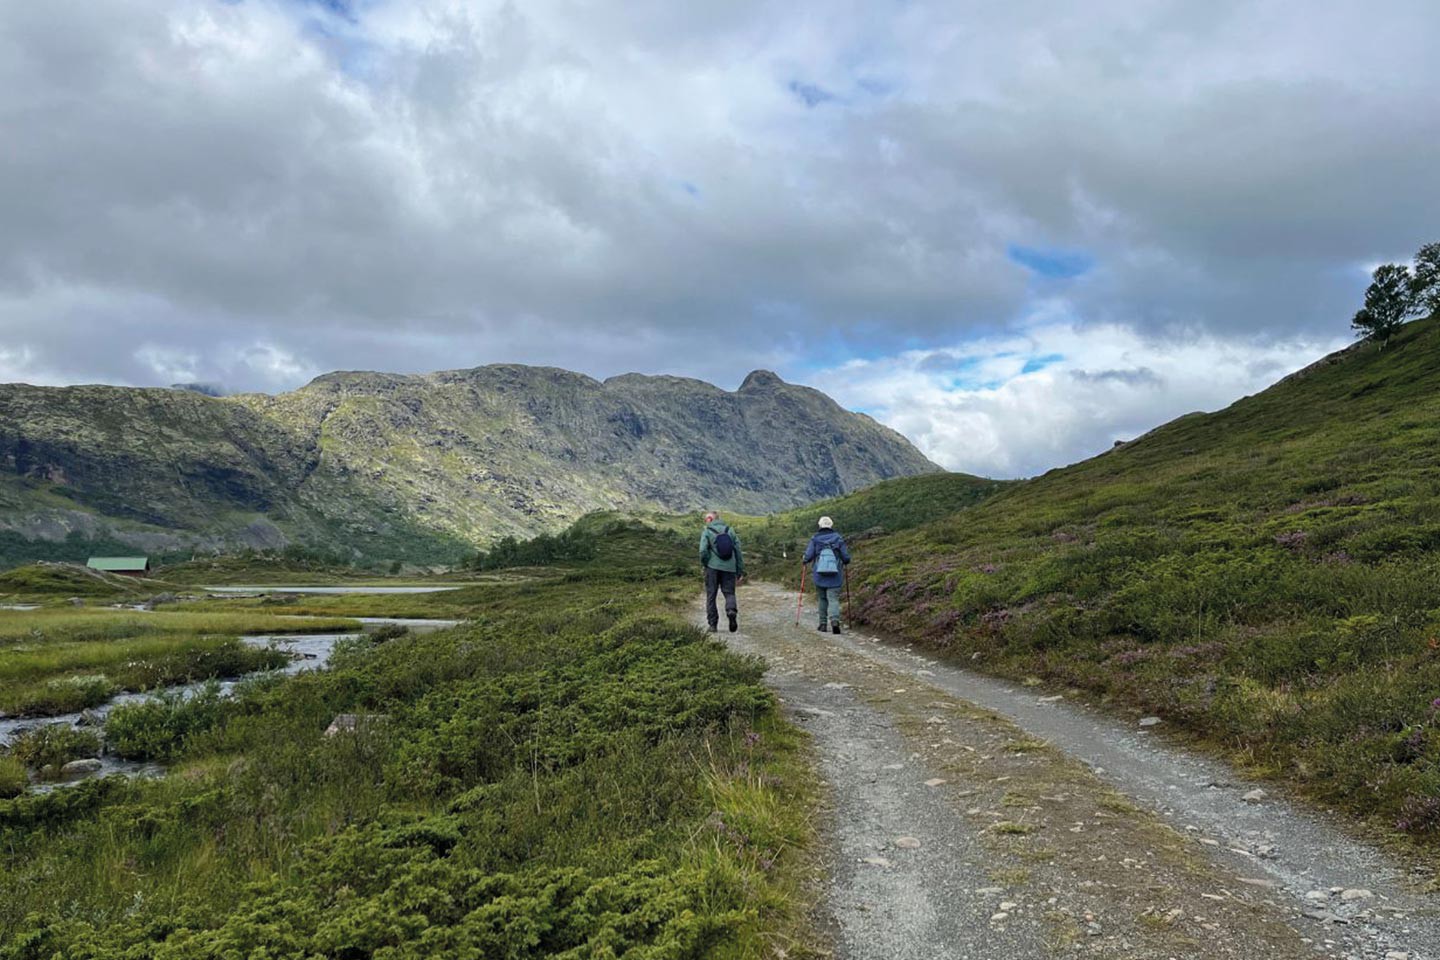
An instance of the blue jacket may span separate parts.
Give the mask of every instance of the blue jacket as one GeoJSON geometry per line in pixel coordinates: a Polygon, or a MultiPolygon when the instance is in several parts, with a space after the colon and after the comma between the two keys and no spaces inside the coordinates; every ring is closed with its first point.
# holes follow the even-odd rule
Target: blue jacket
{"type": "MultiPolygon", "coordinates": [[[[850,551],[842,536],[832,530],[824,530],[814,535],[808,545],[802,561],[806,564],[812,564],[823,549],[829,547],[838,553],[843,567],[851,562],[850,551]]],[[[844,583],[844,572],[828,573],[813,572],[812,579],[816,586],[828,588],[839,587],[844,583]]]]}

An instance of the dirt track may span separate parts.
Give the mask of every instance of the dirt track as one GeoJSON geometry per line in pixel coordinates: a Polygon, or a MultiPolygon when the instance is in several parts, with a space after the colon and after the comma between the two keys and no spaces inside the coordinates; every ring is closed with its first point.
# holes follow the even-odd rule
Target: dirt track
{"type": "Polygon", "coordinates": [[[1409,891],[1403,874],[1383,856],[1321,821],[1272,798],[1253,804],[1225,767],[1178,751],[1111,718],[981,676],[864,634],[820,635],[807,617],[795,627],[795,594],[759,583],[741,590],[741,633],[721,637],[770,663],[769,681],[790,713],[812,734],[829,795],[830,886],[824,909],[840,957],[1015,960],[1053,955],[1122,958],[1300,957],[1440,959],[1437,899],[1409,891]]]}

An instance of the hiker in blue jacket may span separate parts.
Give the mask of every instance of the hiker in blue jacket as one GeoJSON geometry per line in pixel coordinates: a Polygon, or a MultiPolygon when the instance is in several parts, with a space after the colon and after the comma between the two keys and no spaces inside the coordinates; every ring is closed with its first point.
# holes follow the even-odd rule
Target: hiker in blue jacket
{"type": "Polygon", "coordinates": [[[744,577],[744,566],[738,534],[711,511],[705,515],[706,526],[702,532],[699,545],[699,558],[705,574],[706,596],[706,612],[709,631],[716,632],[718,628],[717,591],[724,592],[729,631],[733,633],[738,629],[738,607],[736,595],[736,583],[744,577]]]}
{"type": "Polygon", "coordinates": [[[803,558],[803,564],[813,564],[812,577],[816,590],[819,620],[818,629],[823,632],[827,627],[827,619],[833,634],[841,633],[841,593],[845,576],[844,569],[851,561],[850,551],[843,537],[834,530],[833,520],[826,515],[818,520],[819,530],[810,540],[803,558]]]}

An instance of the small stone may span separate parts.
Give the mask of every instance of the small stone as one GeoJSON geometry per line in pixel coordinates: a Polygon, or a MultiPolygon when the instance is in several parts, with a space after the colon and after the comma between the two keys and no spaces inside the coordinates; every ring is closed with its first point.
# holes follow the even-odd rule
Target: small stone
{"type": "Polygon", "coordinates": [[[903,849],[919,849],[922,845],[920,841],[916,838],[908,836],[903,836],[895,839],[894,846],[903,849]]]}
{"type": "Polygon", "coordinates": [[[1054,695],[1045,697],[1039,698],[1038,702],[1043,703],[1054,703],[1063,699],[1063,695],[1054,695]]]}
{"type": "Polygon", "coordinates": [[[1000,903],[999,910],[1005,912],[1010,912],[1016,909],[1018,905],[1017,903],[1010,901],[1005,901],[1000,903]]]}
{"type": "Polygon", "coordinates": [[[1143,718],[1139,722],[1139,726],[1146,728],[1157,726],[1162,722],[1161,718],[1152,716],[1143,718]]]}
{"type": "Polygon", "coordinates": [[[1086,923],[1086,932],[1088,936],[1100,936],[1102,933],[1102,928],[1099,923],[1093,922],[1086,923]]]}
{"type": "Polygon", "coordinates": [[[1362,900],[1367,900],[1373,898],[1373,893],[1367,889],[1352,888],[1342,891],[1340,896],[1342,901],[1350,902],[1362,900]]]}
{"type": "Polygon", "coordinates": [[[1316,902],[1324,902],[1328,901],[1330,895],[1327,891],[1317,890],[1312,890],[1305,893],[1304,898],[1309,901],[1316,902]]]}
{"type": "Polygon", "coordinates": [[[942,718],[938,716],[932,716],[926,719],[926,723],[930,725],[943,725],[946,721],[942,718]]]}
{"type": "Polygon", "coordinates": [[[1410,960],[1410,955],[1408,952],[1400,951],[1388,951],[1385,956],[1385,960],[1410,960]]]}
{"type": "Polygon", "coordinates": [[[892,866],[892,862],[882,857],[866,857],[861,861],[867,864],[887,868],[892,866]]]}
{"type": "Polygon", "coordinates": [[[946,784],[948,781],[942,778],[933,778],[924,782],[927,787],[937,787],[946,784]]]}
{"type": "Polygon", "coordinates": [[[995,895],[1003,892],[1003,888],[998,886],[992,886],[988,887],[980,888],[974,892],[978,895],[995,895]]]}
{"type": "Polygon", "coordinates": [[[1002,921],[1008,918],[1009,914],[1002,911],[994,914],[990,917],[991,922],[997,922],[1002,921]]]}
{"type": "Polygon", "coordinates": [[[1267,795],[1265,791],[1257,788],[1242,795],[1241,799],[1245,802],[1250,803],[1258,803],[1263,802],[1267,795]]]}

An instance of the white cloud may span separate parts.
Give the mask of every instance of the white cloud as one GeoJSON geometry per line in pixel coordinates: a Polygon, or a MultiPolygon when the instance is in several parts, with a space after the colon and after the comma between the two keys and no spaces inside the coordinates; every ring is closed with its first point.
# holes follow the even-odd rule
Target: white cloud
{"type": "Polygon", "coordinates": [[[1018,334],[978,340],[951,348],[910,351],[887,358],[854,361],[810,377],[848,406],[863,409],[913,439],[928,456],[947,468],[999,478],[1023,477],[1088,457],[1185,413],[1219,408],[1344,345],[1342,340],[1287,339],[1280,342],[1199,334],[1180,341],[1149,339],[1118,325],[1085,327],[1052,319],[1038,322],[1018,334]]]}
{"type": "MultiPolygon", "coordinates": [[[[1080,392],[1100,402],[1158,389],[1156,409],[1184,405],[1184,381],[1158,362],[1224,342],[1266,364],[1273,348],[1249,343],[1321,343],[1342,332],[1366,279],[1356,267],[1433,241],[1440,208],[1432,169],[1440,112],[1423,109],[1440,80],[1432,50],[1433,0],[1096,1],[1064,10],[1047,1],[750,0],[697,6],[652,0],[597,6],[562,0],[378,0],[358,5],[354,22],[292,0],[53,0],[0,5],[0,342],[8,354],[0,375],[145,384],[182,372],[235,389],[284,389],[332,367],[413,371],[500,361],[551,363],[602,376],[632,370],[693,374],[734,386],[751,366],[794,376],[819,343],[868,356],[1000,336],[1049,302],[1092,339],[1123,330],[1153,347],[1164,387],[1099,380],[1080,392]],[[1069,281],[1035,276],[1006,256],[1010,245],[1075,251],[1095,268],[1069,281]]],[[[916,435],[941,436],[955,424],[915,422],[916,435]]],[[[995,435],[997,451],[1026,428],[995,435]]],[[[1040,416],[1016,400],[1014,416],[1040,416]]]]}

